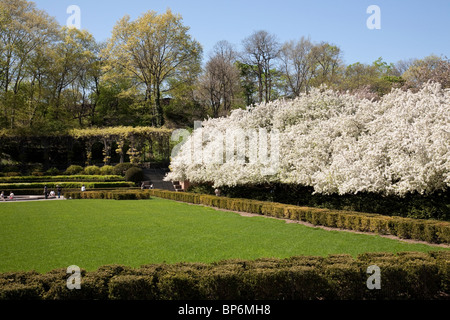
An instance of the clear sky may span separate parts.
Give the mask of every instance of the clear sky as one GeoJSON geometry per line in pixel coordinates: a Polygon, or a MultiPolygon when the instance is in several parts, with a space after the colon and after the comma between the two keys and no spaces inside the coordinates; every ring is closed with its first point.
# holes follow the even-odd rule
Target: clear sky
{"type": "Polygon", "coordinates": [[[127,13],[133,20],[150,9],[162,13],[168,8],[182,16],[184,24],[190,27],[190,35],[202,44],[205,58],[216,42],[222,40],[227,40],[239,49],[243,39],[258,30],[265,30],[276,35],[280,42],[307,37],[314,42],[327,41],[340,47],[343,52],[344,62],[348,64],[356,62],[371,63],[379,57],[388,62],[394,62],[411,58],[422,58],[431,54],[442,55],[450,58],[450,0],[431,0],[425,1],[407,0],[228,0],[34,0],[38,8],[55,17],[60,24],[65,25],[69,15],[66,11],[69,5],[78,5],[81,10],[81,28],[90,31],[99,42],[108,39],[116,22],[127,13]],[[377,5],[380,9],[381,29],[369,29],[365,23],[372,14],[365,12],[370,5],[377,5]]]}

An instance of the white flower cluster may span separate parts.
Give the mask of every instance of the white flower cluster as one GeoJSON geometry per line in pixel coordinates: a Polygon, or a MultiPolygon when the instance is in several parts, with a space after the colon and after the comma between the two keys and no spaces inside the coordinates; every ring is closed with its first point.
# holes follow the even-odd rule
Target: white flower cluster
{"type": "Polygon", "coordinates": [[[207,120],[185,140],[177,155],[172,158],[171,171],[165,179],[170,180],[189,180],[193,182],[211,182],[216,186],[231,186],[250,183],[255,184],[271,182],[291,183],[314,187],[315,192],[327,194],[335,193],[342,194],[365,192],[403,195],[409,192],[426,193],[444,189],[450,186],[450,89],[444,89],[437,83],[429,83],[416,93],[397,89],[384,96],[378,101],[371,101],[348,94],[342,94],[322,88],[316,89],[293,100],[281,100],[233,111],[229,117],[207,120]],[[234,135],[241,139],[235,159],[226,158],[230,143],[227,138],[234,135]],[[266,147],[270,163],[262,161],[251,161],[252,149],[260,156],[266,147]],[[262,128],[269,133],[277,132],[276,139],[269,139],[270,134],[254,137],[262,128]],[[263,143],[267,135],[267,143],[263,143]]]}

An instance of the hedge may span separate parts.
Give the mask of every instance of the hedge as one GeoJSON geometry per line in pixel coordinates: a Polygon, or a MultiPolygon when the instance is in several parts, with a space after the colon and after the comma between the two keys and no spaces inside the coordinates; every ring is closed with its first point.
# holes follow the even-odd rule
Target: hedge
{"type": "Polygon", "coordinates": [[[50,182],[54,181],[65,182],[75,181],[90,182],[124,181],[123,177],[116,175],[58,175],[56,176],[20,176],[4,177],[0,177],[0,183],[17,183],[40,182],[50,182]]]}
{"type": "Polygon", "coordinates": [[[56,188],[56,185],[69,189],[72,188],[81,188],[82,184],[88,189],[111,188],[130,187],[134,186],[134,182],[118,181],[113,182],[51,182],[43,183],[45,182],[25,183],[12,183],[8,184],[4,183],[0,183],[0,190],[6,190],[8,191],[18,189],[39,189],[43,190],[45,185],[49,188],[56,188]]]}
{"type": "Polygon", "coordinates": [[[73,191],[64,192],[65,198],[78,199],[117,199],[121,200],[148,199],[152,196],[178,201],[215,207],[220,209],[264,215],[274,217],[301,221],[310,223],[314,225],[387,235],[393,235],[403,239],[411,239],[433,243],[450,244],[450,222],[385,216],[381,215],[340,210],[335,210],[296,206],[255,200],[221,197],[183,192],[177,192],[155,189],[143,191],[139,190],[115,191],[89,191],[85,192],[73,191]]]}
{"type": "Polygon", "coordinates": [[[0,274],[0,300],[67,300],[71,299],[130,300],[312,300],[408,300],[415,299],[438,300],[450,298],[450,251],[437,251],[428,253],[410,252],[394,253],[364,253],[354,258],[346,254],[323,257],[302,256],[283,259],[265,258],[254,260],[226,260],[208,264],[196,263],[156,264],[144,265],[138,268],[116,265],[103,266],[94,271],[81,270],[81,290],[66,288],[68,275],[64,269],[58,269],[42,274],[33,271],[25,272],[12,272],[0,274]],[[380,268],[381,289],[369,289],[366,284],[370,275],[366,270],[374,264],[380,268]]]}
{"type": "Polygon", "coordinates": [[[104,199],[127,200],[133,200],[150,199],[151,196],[149,192],[143,192],[139,190],[97,190],[93,191],[83,191],[85,192],[77,191],[73,191],[63,192],[65,199],[104,199]]]}
{"type": "MultiPolygon", "coordinates": [[[[276,183],[268,185],[240,185],[232,187],[221,187],[221,195],[232,198],[242,198],[281,203],[302,206],[326,208],[332,210],[339,210],[356,211],[366,213],[375,213],[390,216],[398,216],[419,219],[434,219],[444,221],[450,221],[450,188],[425,194],[413,193],[409,193],[403,196],[374,193],[359,192],[356,194],[326,194],[314,192],[314,188],[295,184],[289,184],[276,183]]],[[[188,188],[188,191],[214,195],[214,190],[210,184],[197,184],[188,188]]]]}
{"type": "Polygon", "coordinates": [[[393,235],[403,239],[411,239],[433,243],[437,243],[450,244],[450,222],[433,220],[406,218],[393,216],[386,216],[378,214],[365,213],[341,210],[336,210],[297,206],[285,204],[246,199],[231,198],[197,194],[182,192],[175,192],[155,189],[147,190],[152,195],[158,197],[179,201],[205,205],[227,210],[238,211],[307,222],[315,225],[352,230],[362,232],[369,232],[386,235],[393,235]]]}

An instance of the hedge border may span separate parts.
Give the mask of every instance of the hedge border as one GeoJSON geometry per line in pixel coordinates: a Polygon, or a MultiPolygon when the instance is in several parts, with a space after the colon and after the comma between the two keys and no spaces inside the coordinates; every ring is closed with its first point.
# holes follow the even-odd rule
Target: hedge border
{"type": "Polygon", "coordinates": [[[65,198],[70,200],[77,199],[103,199],[126,200],[144,200],[152,198],[150,192],[143,192],[139,190],[95,190],[93,191],[83,191],[85,192],[77,191],[69,191],[63,193],[65,198]]]}
{"type": "Polygon", "coordinates": [[[45,182],[51,182],[53,181],[64,182],[110,182],[125,181],[123,177],[118,175],[57,175],[55,176],[18,176],[4,177],[0,177],[0,183],[7,183],[11,184],[16,183],[22,183],[45,182]]]}
{"type": "Polygon", "coordinates": [[[396,254],[385,252],[359,254],[356,258],[346,254],[330,255],[326,257],[308,256],[299,256],[282,259],[264,258],[253,260],[227,260],[209,264],[197,263],[151,264],[136,268],[120,265],[109,265],[103,266],[94,271],[81,270],[81,289],[68,289],[66,285],[69,276],[64,269],[57,269],[42,274],[34,271],[22,272],[10,272],[0,274],[0,300],[71,300],[75,299],[98,300],[267,300],[411,300],[415,299],[438,300],[448,300],[450,296],[450,252],[437,251],[428,253],[414,252],[403,252],[396,254]],[[381,288],[369,290],[367,285],[370,275],[368,266],[377,265],[380,271],[381,288]]]}
{"type": "Polygon", "coordinates": [[[220,197],[210,195],[168,191],[157,189],[153,189],[146,191],[154,196],[167,199],[196,204],[200,204],[227,210],[257,214],[274,217],[301,221],[310,223],[314,225],[364,232],[370,232],[383,235],[391,235],[396,236],[402,239],[409,239],[437,244],[450,244],[450,222],[444,221],[407,218],[349,211],[306,207],[247,199],[220,197]]]}
{"type": "Polygon", "coordinates": [[[0,183],[0,190],[8,191],[12,190],[21,189],[44,189],[44,185],[50,188],[55,188],[57,184],[64,188],[81,188],[82,184],[87,188],[97,189],[98,188],[113,188],[128,187],[132,187],[136,184],[133,182],[122,181],[108,182],[92,182],[74,181],[69,182],[44,182],[22,183],[0,183]]]}

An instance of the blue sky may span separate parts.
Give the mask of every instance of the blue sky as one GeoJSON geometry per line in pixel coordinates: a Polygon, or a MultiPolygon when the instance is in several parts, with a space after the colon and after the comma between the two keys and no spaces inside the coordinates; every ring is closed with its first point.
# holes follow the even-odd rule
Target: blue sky
{"type": "Polygon", "coordinates": [[[450,0],[431,0],[425,1],[405,0],[271,0],[110,0],[35,0],[37,7],[55,17],[60,24],[65,24],[68,17],[66,10],[69,5],[78,5],[81,10],[81,27],[91,32],[98,41],[103,41],[109,38],[115,23],[127,13],[133,20],[148,10],[163,12],[168,8],[182,16],[185,25],[190,27],[190,34],[203,45],[205,58],[219,40],[227,40],[239,49],[243,39],[258,30],[265,30],[276,35],[280,42],[301,38],[301,36],[310,37],[313,42],[327,41],[340,47],[343,52],[344,62],[348,64],[356,62],[371,63],[379,57],[388,62],[394,62],[411,58],[422,58],[431,54],[450,56],[450,0]],[[365,21],[372,15],[365,12],[369,5],[378,5],[381,11],[381,29],[368,30],[365,21]]]}

